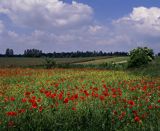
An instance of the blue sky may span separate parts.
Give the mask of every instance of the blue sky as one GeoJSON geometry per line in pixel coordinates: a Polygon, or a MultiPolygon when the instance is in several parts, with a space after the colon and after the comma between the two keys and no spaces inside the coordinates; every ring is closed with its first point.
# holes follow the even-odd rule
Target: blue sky
{"type": "MultiPolygon", "coordinates": [[[[134,7],[144,6],[145,7],[151,7],[155,6],[156,7],[160,7],[160,0],[77,0],[75,1],[80,2],[90,5],[93,9],[94,7],[95,17],[98,19],[103,21],[107,19],[113,19],[121,17],[124,15],[126,15],[130,13],[134,7]]],[[[63,1],[71,3],[73,1],[71,0],[63,0],[63,1]]]]}
{"type": "Polygon", "coordinates": [[[100,51],[100,50],[108,52],[109,51],[128,51],[138,46],[147,46],[154,49],[155,53],[160,52],[160,0],[77,0],[75,1],[69,0],[16,0],[12,1],[8,0],[0,0],[0,53],[4,53],[6,48],[10,48],[14,49],[15,53],[23,53],[24,50],[30,48],[35,48],[43,50],[45,52],[51,52],[55,51],[59,52],[64,51],[78,51],[76,50],[85,51],[94,51],[92,50],[100,51]]]}

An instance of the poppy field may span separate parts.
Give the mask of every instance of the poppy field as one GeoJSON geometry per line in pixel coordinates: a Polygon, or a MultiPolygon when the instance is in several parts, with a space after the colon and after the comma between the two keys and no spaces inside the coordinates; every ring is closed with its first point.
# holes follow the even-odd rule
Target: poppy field
{"type": "Polygon", "coordinates": [[[43,130],[50,131],[60,131],[65,130],[78,131],[106,131],[113,130],[119,131],[123,130],[156,131],[160,131],[160,78],[156,77],[157,78],[146,77],[133,75],[123,71],[113,71],[93,69],[28,69],[16,68],[14,69],[0,69],[0,131],[6,130],[17,131],[17,130],[24,131],[39,131],[43,130]]]}

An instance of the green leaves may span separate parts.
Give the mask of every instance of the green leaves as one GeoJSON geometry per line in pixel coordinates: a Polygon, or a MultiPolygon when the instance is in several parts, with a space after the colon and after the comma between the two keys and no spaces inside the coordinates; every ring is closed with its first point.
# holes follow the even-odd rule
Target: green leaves
{"type": "Polygon", "coordinates": [[[130,51],[130,58],[128,62],[128,67],[138,67],[143,65],[147,65],[148,63],[154,59],[154,55],[153,50],[146,47],[139,47],[130,51]]]}

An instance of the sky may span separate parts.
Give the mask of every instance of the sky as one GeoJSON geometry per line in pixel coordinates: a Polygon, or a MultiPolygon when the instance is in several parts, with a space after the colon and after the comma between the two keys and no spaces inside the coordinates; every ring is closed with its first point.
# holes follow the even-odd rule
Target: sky
{"type": "Polygon", "coordinates": [[[88,51],[103,51],[108,52],[113,51],[129,51],[137,47],[142,46],[142,47],[146,46],[153,49],[155,53],[160,52],[160,0],[74,0],[76,1],[68,0],[0,0],[0,53],[5,53],[6,48],[12,48],[16,54],[23,53],[25,49],[30,49],[34,48],[42,50],[44,52],[53,52],[88,51]]]}

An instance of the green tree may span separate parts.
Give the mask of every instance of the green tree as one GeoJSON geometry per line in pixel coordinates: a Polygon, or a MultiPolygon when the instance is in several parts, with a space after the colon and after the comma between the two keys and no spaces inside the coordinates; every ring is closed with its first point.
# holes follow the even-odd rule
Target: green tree
{"type": "Polygon", "coordinates": [[[143,65],[147,65],[148,63],[154,59],[154,54],[153,50],[147,47],[140,47],[136,48],[130,51],[130,55],[129,53],[130,58],[128,62],[128,67],[138,67],[143,65]]]}
{"type": "Polygon", "coordinates": [[[5,55],[9,57],[14,55],[13,49],[11,49],[7,48],[6,51],[5,55]]]}

